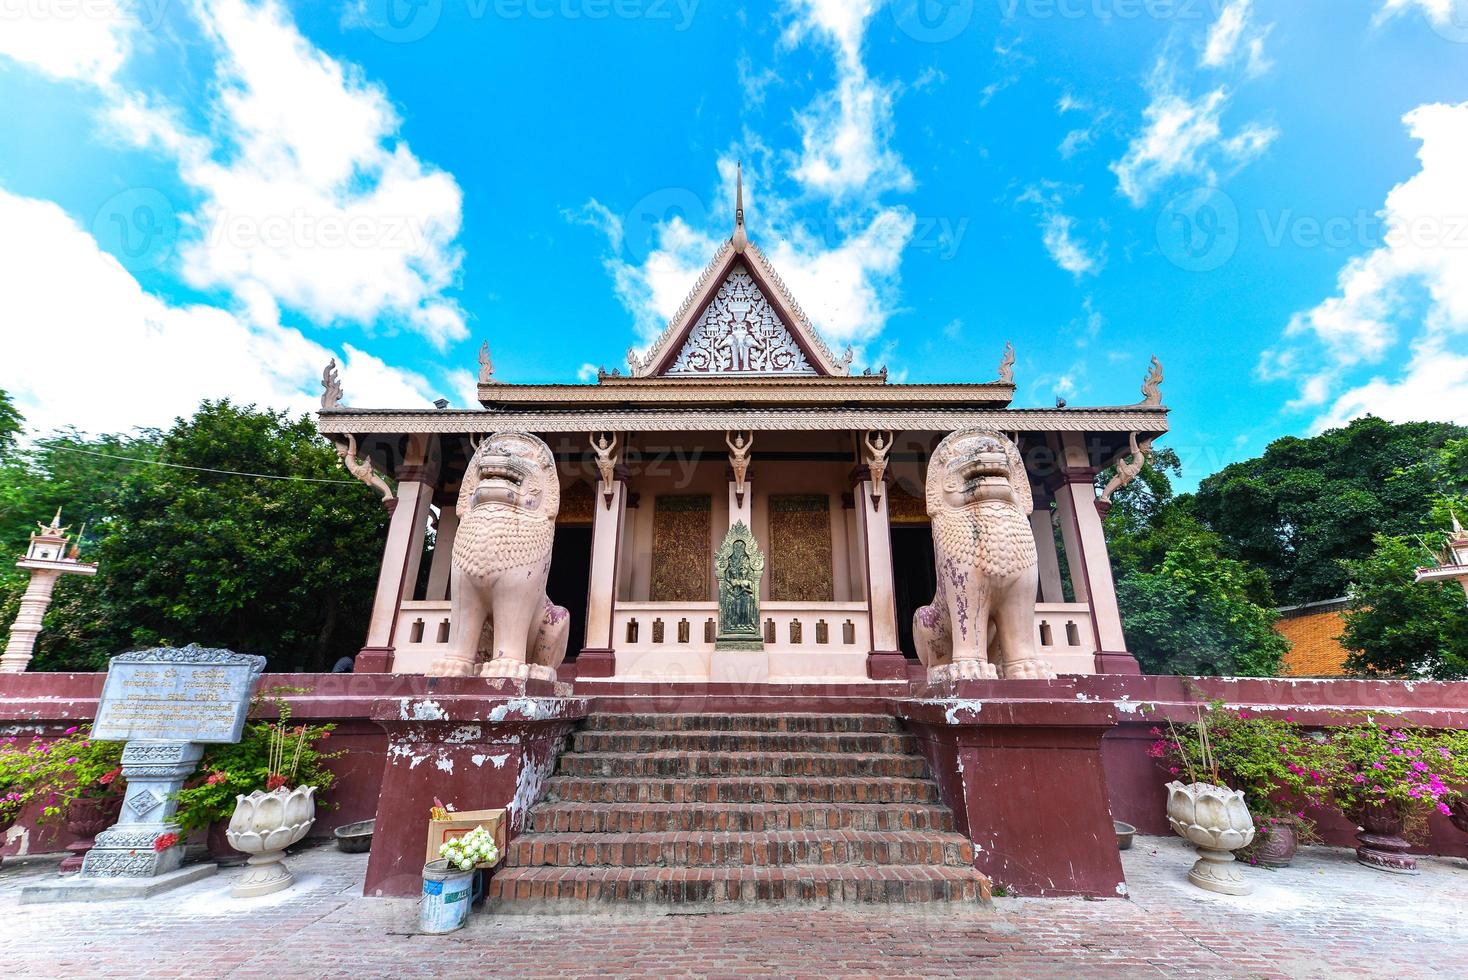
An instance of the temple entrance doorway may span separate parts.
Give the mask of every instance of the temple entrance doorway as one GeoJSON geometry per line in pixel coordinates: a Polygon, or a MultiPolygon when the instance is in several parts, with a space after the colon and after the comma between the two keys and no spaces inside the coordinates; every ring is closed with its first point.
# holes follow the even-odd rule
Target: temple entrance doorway
{"type": "Polygon", "coordinates": [[[909,659],[917,658],[911,627],[915,610],[932,601],[936,586],[933,540],[930,525],[925,522],[891,526],[893,572],[897,626],[900,648],[909,659]]]}
{"type": "Polygon", "coordinates": [[[588,602],[593,529],[590,524],[571,524],[561,523],[556,526],[546,593],[552,602],[567,609],[569,613],[570,629],[567,647],[567,662],[575,660],[585,642],[586,615],[588,602]]]}

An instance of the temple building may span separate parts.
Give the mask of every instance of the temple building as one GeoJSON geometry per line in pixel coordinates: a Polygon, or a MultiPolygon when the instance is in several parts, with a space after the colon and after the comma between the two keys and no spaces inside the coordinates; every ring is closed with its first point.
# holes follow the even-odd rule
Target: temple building
{"type": "Polygon", "coordinates": [[[424,673],[444,654],[453,631],[450,558],[459,522],[456,506],[466,467],[485,435],[508,431],[534,434],[552,450],[559,492],[546,594],[571,617],[563,676],[586,682],[860,683],[917,677],[913,614],[933,600],[937,581],[926,484],[933,449],[950,433],[973,428],[999,434],[1019,449],[1033,502],[1028,518],[1038,560],[1034,626],[1036,651],[1058,674],[1137,673],[1123,633],[1101,520],[1108,501],[1097,497],[1096,474],[1116,464],[1117,476],[1103,497],[1138,471],[1152,441],[1168,430],[1155,358],[1137,404],[1109,407],[1014,408],[1013,348],[1006,348],[994,379],[967,383],[893,383],[884,369],[852,374],[852,351],[835,355],[745,230],[742,202],[736,199],[734,227],[660,337],[646,352],[628,351],[627,370],[602,370],[594,384],[520,384],[495,377],[487,346],[481,350],[477,410],[346,407],[334,367],[328,367],[319,423],[353,473],[378,488],[392,512],[372,617],[356,670],[424,673]],[[732,526],[745,523],[764,558],[758,591],[764,650],[757,656],[725,654],[716,642],[719,614],[715,556],[732,526]]]}

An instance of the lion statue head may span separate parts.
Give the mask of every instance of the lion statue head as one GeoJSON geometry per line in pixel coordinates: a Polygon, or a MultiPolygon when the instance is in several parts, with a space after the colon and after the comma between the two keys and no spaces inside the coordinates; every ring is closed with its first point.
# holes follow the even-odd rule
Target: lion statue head
{"type": "Polygon", "coordinates": [[[986,501],[998,501],[1018,509],[1025,516],[1033,509],[1033,500],[1024,464],[1017,447],[1009,439],[994,431],[979,429],[965,429],[952,432],[939,443],[929,464],[926,489],[928,514],[933,518],[946,511],[978,508],[986,501]]]}
{"type": "Polygon", "coordinates": [[[525,565],[548,563],[560,493],[554,458],[549,448],[540,438],[525,432],[507,431],[492,434],[478,444],[462,479],[456,510],[460,521],[453,548],[454,563],[473,575],[525,565]]]}

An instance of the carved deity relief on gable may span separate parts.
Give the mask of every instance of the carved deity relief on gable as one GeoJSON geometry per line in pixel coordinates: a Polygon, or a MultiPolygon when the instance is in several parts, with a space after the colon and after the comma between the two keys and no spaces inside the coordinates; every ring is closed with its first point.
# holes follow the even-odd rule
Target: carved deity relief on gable
{"type": "Polygon", "coordinates": [[[798,343],[783,323],[748,271],[737,265],[723,283],[690,331],[680,351],[666,374],[672,376],[719,374],[816,374],[798,343]]]}

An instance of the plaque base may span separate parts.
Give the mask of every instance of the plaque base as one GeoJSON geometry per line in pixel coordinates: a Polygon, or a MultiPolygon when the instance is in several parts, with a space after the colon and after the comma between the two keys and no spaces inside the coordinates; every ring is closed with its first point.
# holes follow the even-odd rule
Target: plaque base
{"type": "Polygon", "coordinates": [[[145,898],[209,877],[217,872],[218,866],[210,862],[185,866],[157,876],[145,878],[93,878],[73,876],[22,887],[20,894],[20,904],[36,904],[62,902],[98,902],[145,898]]]}

